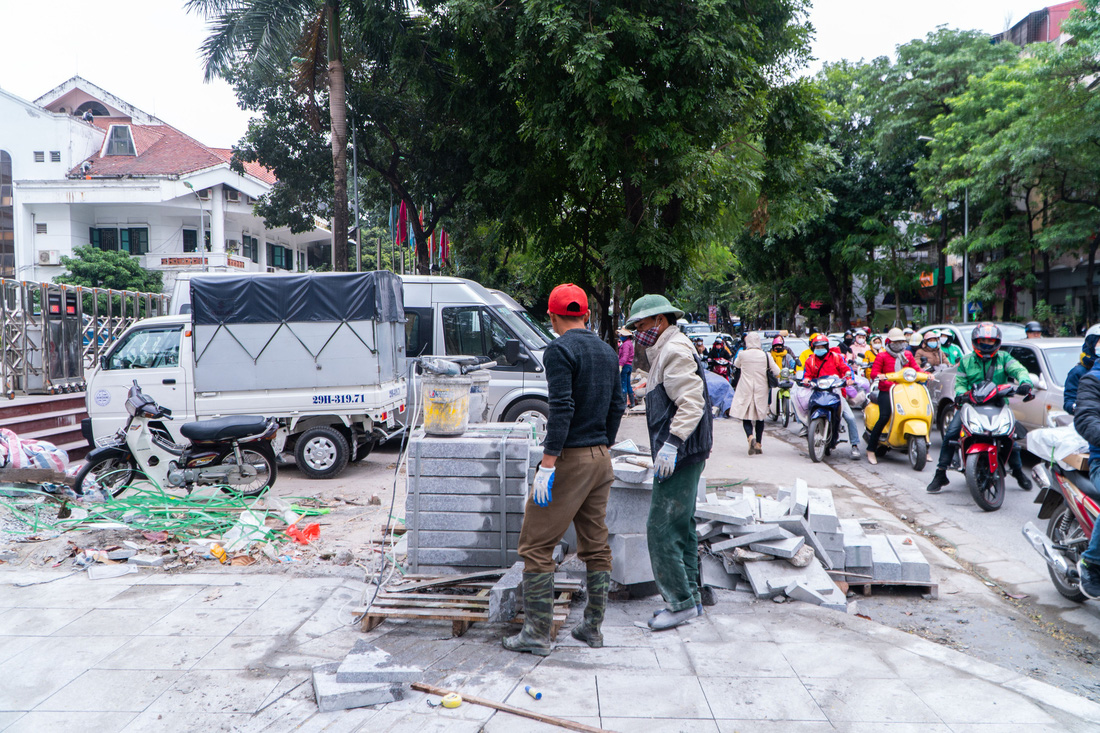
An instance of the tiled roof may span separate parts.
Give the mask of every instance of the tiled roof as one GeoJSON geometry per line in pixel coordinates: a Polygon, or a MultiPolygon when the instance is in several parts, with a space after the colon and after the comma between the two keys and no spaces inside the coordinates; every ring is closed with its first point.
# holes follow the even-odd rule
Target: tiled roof
{"type": "MultiPolygon", "coordinates": [[[[243,164],[246,172],[250,175],[270,185],[276,183],[277,179],[273,171],[255,162],[246,162],[243,164]]],[[[217,153],[223,156],[223,159],[227,162],[231,161],[233,152],[232,149],[218,148],[212,148],[217,153]]]]}
{"type": "MultiPolygon", "coordinates": [[[[100,155],[96,153],[76,166],[70,173],[75,176],[107,177],[183,175],[226,163],[232,159],[232,150],[207,147],[195,139],[168,125],[142,125],[132,124],[129,118],[95,117],[92,123],[104,131],[105,138],[111,125],[128,125],[131,130],[137,155],[100,155]],[[86,162],[91,164],[90,170],[83,172],[81,166],[86,162]]],[[[273,184],[276,180],[272,171],[254,163],[245,163],[245,169],[248,174],[268,184],[273,184]]]]}

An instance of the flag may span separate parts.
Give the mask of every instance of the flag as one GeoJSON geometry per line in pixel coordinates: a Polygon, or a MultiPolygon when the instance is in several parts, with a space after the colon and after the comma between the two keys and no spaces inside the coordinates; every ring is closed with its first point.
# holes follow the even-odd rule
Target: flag
{"type": "Polygon", "coordinates": [[[405,203],[403,200],[400,205],[398,216],[396,239],[396,245],[400,246],[404,243],[406,234],[408,229],[407,214],[407,208],[405,203]]]}
{"type": "Polygon", "coordinates": [[[445,264],[449,261],[450,246],[449,235],[445,230],[441,228],[440,241],[441,262],[445,264]]]}

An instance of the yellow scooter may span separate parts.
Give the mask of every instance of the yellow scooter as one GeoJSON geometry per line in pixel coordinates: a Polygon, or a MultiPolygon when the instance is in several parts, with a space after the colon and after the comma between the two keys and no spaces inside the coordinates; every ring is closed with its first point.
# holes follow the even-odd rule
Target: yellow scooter
{"type": "MultiPolygon", "coordinates": [[[[928,442],[933,419],[932,403],[925,382],[935,377],[910,367],[901,371],[882,375],[878,378],[894,382],[890,395],[893,408],[890,421],[882,434],[879,445],[873,447],[876,457],[882,457],[890,450],[906,451],[911,465],[916,472],[922,470],[927,462],[928,442]]],[[[868,442],[870,430],[879,420],[879,408],[877,402],[873,400],[863,409],[866,429],[864,439],[868,442]]]]}

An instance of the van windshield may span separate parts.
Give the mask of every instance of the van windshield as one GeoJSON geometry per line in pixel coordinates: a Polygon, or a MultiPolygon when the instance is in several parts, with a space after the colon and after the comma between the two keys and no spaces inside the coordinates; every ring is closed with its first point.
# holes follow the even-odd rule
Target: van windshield
{"type": "Polygon", "coordinates": [[[557,337],[544,324],[537,320],[525,310],[514,310],[513,312],[538,334],[549,345],[557,337]]]}
{"type": "Polygon", "coordinates": [[[550,342],[544,335],[530,325],[527,321],[505,306],[493,306],[493,312],[503,320],[528,349],[538,351],[545,349],[550,342]]]}

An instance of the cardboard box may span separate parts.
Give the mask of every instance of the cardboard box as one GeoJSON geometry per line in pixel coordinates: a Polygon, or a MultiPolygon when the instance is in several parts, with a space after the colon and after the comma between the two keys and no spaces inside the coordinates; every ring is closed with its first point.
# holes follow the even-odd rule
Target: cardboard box
{"type": "Polygon", "coordinates": [[[1086,453],[1079,453],[1077,454],[1072,454],[1063,459],[1065,463],[1074,469],[1088,474],[1089,470],[1089,455],[1086,453]]]}

